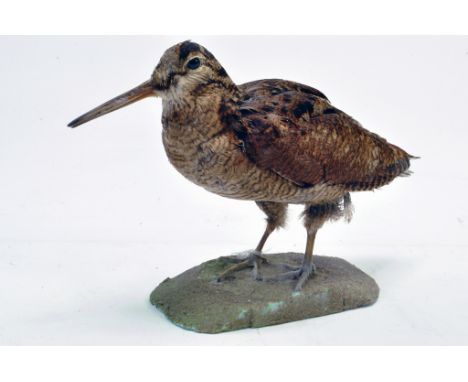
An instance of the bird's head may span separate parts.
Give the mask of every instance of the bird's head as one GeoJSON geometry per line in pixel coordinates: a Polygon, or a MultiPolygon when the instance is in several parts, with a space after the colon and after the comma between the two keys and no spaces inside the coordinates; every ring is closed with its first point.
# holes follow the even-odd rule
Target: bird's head
{"type": "Polygon", "coordinates": [[[236,87],[224,69],[210,52],[199,44],[189,41],[185,41],[166,50],[152,74],[149,80],[93,109],[69,123],[68,127],[75,127],[140,100],[152,96],[160,97],[164,99],[181,99],[203,93],[204,88],[213,84],[232,92],[236,91],[236,87]]]}

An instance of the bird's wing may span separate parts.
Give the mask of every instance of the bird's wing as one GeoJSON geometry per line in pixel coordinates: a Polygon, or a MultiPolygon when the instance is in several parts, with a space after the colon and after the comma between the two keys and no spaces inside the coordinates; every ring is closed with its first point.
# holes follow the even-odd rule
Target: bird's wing
{"type": "Polygon", "coordinates": [[[327,100],[327,97],[320,91],[312,87],[291,81],[276,79],[266,79],[264,80],[259,80],[246,83],[240,85],[239,88],[247,97],[256,98],[264,98],[288,92],[294,92],[313,95],[327,100]]]}
{"type": "Polygon", "coordinates": [[[242,101],[237,112],[238,123],[233,124],[233,129],[242,142],[246,155],[258,166],[272,171],[302,187],[309,187],[319,183],[326,183],[332,185],[342,185],[349,190],[364,190],[376,188],[388,183],[397,176],[405,173],[409,166],[410,156],[398,147],[390,144],[384,139],[366,130],[355,120],[343,112],[332,106],[324,96],[293,90],[267,94],[265,88],[257,84],[246,88],[254,89],[242,101]]]}

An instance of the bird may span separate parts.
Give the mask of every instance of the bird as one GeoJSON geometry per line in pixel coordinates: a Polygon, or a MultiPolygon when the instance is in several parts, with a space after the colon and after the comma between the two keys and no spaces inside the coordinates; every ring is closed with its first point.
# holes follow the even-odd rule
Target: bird
{"type": "Polygon", "coordinates": [[[162,55],[149,80],[80,116],[67,125],[73,128],[150,96],[162,98],[162,142],[169,161],[185,178],[211,192],[225,197],[254,202],[266,216],[266,227],[256,248],[231,264],[218,275],[217,282],[227,282],[239,271],[250,268],[257,282],[292,282],[294,291],[300,291],[317,271],[313,261],[314,245],[318,230],[328,221],[343,219],[350,221],[353,211],[350,193],[377,189],[392,182],[396,177],[409,175],[410,160],[416,158],[378,135],[367,130],[353,118],[333,105],[324,93],[310,86],[291,81],[278,79],[263,79],[237,85],[212,53],[200,44],[187,40],[170,47],[162,55]],[[307,238],[302,264],[296,266],[281,264],[282,269],[271,276],[264,276],[261,267],[269,261],[261,252],[272,231],[285,226],[288,204],[304,204],[303,215],[307,238]]]}

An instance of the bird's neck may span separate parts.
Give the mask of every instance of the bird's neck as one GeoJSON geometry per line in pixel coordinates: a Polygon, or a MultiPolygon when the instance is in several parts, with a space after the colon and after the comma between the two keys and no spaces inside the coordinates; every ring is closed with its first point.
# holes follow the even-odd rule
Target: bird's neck
{"type": "Polygon", "coordinates": [[[164,129],[164,133],[167,138],[182,141],[187,140],[191,146],[205,142],[221,132],[225,128],[222,118],[222,111],[228,107],[233,107],[239,99],[240,93],[237,86],[214,81],[212,82],[195,87],[190,91],[181,93],[173,92],[168,93],[166,97],[163,97],[163,108],[162,121],[164,129]]]}

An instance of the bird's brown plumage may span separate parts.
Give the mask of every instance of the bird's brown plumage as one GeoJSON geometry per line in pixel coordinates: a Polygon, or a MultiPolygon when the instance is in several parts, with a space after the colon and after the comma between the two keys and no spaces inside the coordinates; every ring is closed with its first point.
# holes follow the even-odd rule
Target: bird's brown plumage
{"type": "Polygon", "coordinates": [[[263,80],[240,85],[244,96],[238,108],[238,123],[231,124],[237,135],[244,143],[246,155],[259,167],[273,171],[301,187],[311,187],[318,184],[341,185],[348,191],[367,190],[382,186],[408,170],[410,156],[404,151],[365,129],[356,121],[345,113],[331,105],[325,96],[316,89],[289,81],[279,80],[263,80]]]}
{"type": "Polygon", "coordinates": [[[274,79],[256,81],[237,86],[213,55],[205,48],[193,42],[186,41],[169,48],[163,55],[150,80],[72,121],[69,126],[74,127],[150,95],[160,96],[163,101],[163,143],[169,160],[180,173],[193,182],[216,194],[232,198],[255,201],[267,216],[267,228],[252,256],[222,273],[221,278],[248,266],[258,267],[258,255],[271,232],[285,223],[287,203],[301,203],[305,205],[304,220],[307,231],[307,242],[303,265],[289,273],[278,276],[277,280],[297,278],[296,290],[300,290],[315,268],[312,262],[313,248],[316,234],[325,221],[344,217],[349,220],[351,213],[350,191],[371,190],[389,183],[396,177],[407,173],[411,156],[401,149],[365,129],[354,119],[332,105],[323,93],[311,87],[294,82],[274,79]]]}

